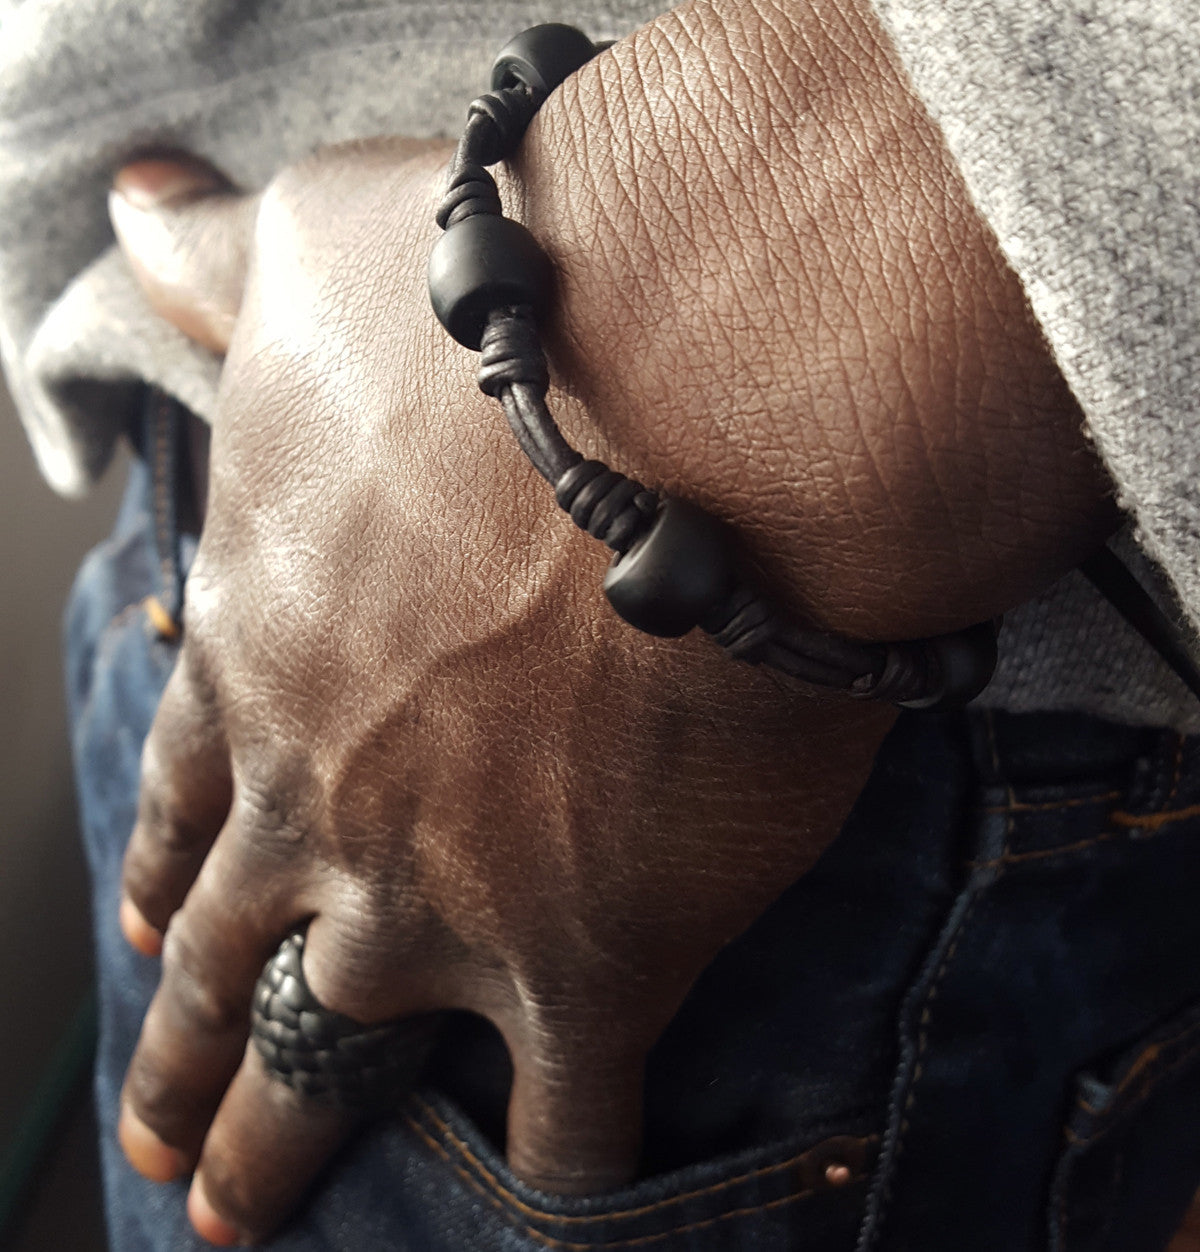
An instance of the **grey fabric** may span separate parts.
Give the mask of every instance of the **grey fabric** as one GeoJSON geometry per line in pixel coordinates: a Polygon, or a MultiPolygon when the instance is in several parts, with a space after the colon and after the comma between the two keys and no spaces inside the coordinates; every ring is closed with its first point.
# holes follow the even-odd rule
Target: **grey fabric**
{"type": "Polygon", "coordinates": [[[1191,0],[874,0],[918,89],[945,135],[975,199],[1023,284],[1066,377],[1087,415],[1089,429],[1120,490],[1120,500],[1137,518],[1141,542],[1167,573],[1193,614],[1200,612],[1200,444],[1196,436],[1200,380],[1200,8],[1191,0]]]}
{"type": "MultiPolygon", "coordinates": [[[[1191,0],[873,0],[924,102],[938,121],[978,206],[1022,283],[1065,376],[1084,409],[1090,433],[1118,488],[1120,502],[1135,520],[1137,542],[1170,582],[1194,625],[1200,618],[1200,216],[1200,7],[1191,0]]],[[[1008,707],[1028,706],[1030,678],[1043,700],[1078,666],[1079,649],[1097,642],[1067,608],[1067,592],[1060,587],[1049,597],[1035,638],[1028,634],[989,698],[1003,700],[1011,673],[1008,707]],[[1063,641],[1052,670],[1034,663],[1055,638],[1063,641]]],[[[1095,712],[1132,704],[1137,712],[1161,703],[1119,655],[1102,655],[1087,697],[1095,712]],[[1113,688],[1124,686],[1125,698],[1115,702],[1113,688]]]]}
{"type": "MultiPolygon", "coordinates": [[[[649,0],[567,3],[298,0],[0,0],[0,356],[44,473],[60,492],[79,492],[102,467],[127,413],[130,381],[149,378],[207,416],[212,410],[218,363],[150,316],[113,249],[104,198],[114,168],[138,148],[175,145],[208,157],[244,186],[262,186],[277,168],[320,144],[375,134],[452,135],[500,42],[536,20],[572,20],[599,38],[615,38],[668,6],[649,0]]],[[[1137,526],[1139,540],[1168,577],[1139,557],[1143,576],[1169,604],[1173,582],[1194,620],[1200,617],[1200,504],[1191,403],[1197,391],[1196,285],[1200,235],[1195,187],[1200,123],[1200,8],[1185,0],[874,0],[924,100],[941,124],[979,205],[1021,278],[1137,526]]],[[[1200,729],[1195,703],[1143,644],[1076,575],[1008,618],[998,674],[983,701],[1000,707],[1077,709],[1120,720],[1200,729]]]]}
{"type": "Polygon", "coordinates": [[[668,6],[649,0],[614,0],[610,3],[390,0],[372,3],[332,0],[0,0],[0,356],[43,472],[56,490],[79,493],[103,466],[125,418],[129,379],[148,376],[206,415],[213,403],[214,363],[180,336],[150,329],[140,298],[116,262],[89,269],[113,243],[104,203],[114,170],[136,149],[177,146],[209,158],[243,187],[260,187],[280,167],[322,144],[379,134],[453,135],[460,127],[466,101],[479,90],[498,46],[520,29],[544,20],[576,20],[597,38],[617,38],[668,6]]]}

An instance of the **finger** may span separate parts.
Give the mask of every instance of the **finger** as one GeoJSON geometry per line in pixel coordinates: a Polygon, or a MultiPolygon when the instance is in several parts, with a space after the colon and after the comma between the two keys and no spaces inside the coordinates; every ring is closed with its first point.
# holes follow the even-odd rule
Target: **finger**
{"type": "Polygon", "coordinates": [[[136,949],[154,956],[161,948],[161,936],[174,912],[180,907],[229,811],[231,795],[230,757],[216,709],[189,677],[187,664],[180,662],[169,680],[143,751],[138,817],[125,855],[121,923],[127,938],[136,949]]]}
{"type": "Polygon", "coordinates": [[[236,192],[220,172],[193,158],[183,156],[172,159],[145,159],[128,164],[118,172],[109,199],[110,216],[120,246],[154,309],[201,345],[221,354],[225,351],[241,304],[247,270],[247,261],[258,197],[236,192]]]}
{"type": "Polygon", "coordinates": [[[327,1162],[359,1120],[347,1111],[306,1098],[270,1075],[252,1048],[247,1051],[208,1134],[188,1200],[188,1213],[199,1235],[220,1246],[256,1241],[274,1229],[294,1208],[327,1162]]]}
{"type": "Polygon", "coordinates": [[[216,842],[183,907],[173,916],[164,941],[162,980],[147,1013],[125,1081],[120,1139],[134,1167],[155,1180],[176,1176],[195,1160],[211,1119],[240,1062],[247,1037],[252,990],[263,966],[295,921],[296,891],[275,862],[273,874],[264,856],[247,850],[247,840],[229,825],[216,842]]]}
{"type": "MultiPolygon", "coordinates": [[[[289,1082],[272,1073],[257,1045],[247,1049],[241,1066],[208,1131],[188,1206],[196,1230],[212,1242],[223,1244],[262,1237],[278,1226],[301,1200],[340,1143],[365,1114],[378,1113],[415,1081],[436,1036],[438,1015],[420,1015],[387,1029],[386,1053],[361,1043],[373,1033],[369,1027],[335,1043],[327,1036],[305,1036],[304,1018],[313,1010],[299,1010],[297,1022],[273,1019],[288,1031],[288,1043],[278,1051],[269,1046],[265,1055],[288,1066],[289,1082]],[[367,1068],[347,1075],[340,1067],[351,1056],[367,1068]],[[342,1094],[342,1108],[330,1105],[330,1084],[342,1094]],[[332,1070],[326,1068],[330,1052],[341,1058],[332,1070]]],[[[302,985],[308,983],[309,954],[320,957],[321,935],[313,933],[319,921],[330,934],[328,914],[314,921],[304,940],[302,985]]]]}
{"type": "Polygon", "coordinates": [[[584,1026],[533,1030],[528,1041],[512,1046],[514,1074],[508,1114],[507,1158],[513,1171],[526,1182],[549,1193],[580,1194],[607,1191],[629,1182],[636,1172],[641,1143],[644,1055],[612,1051],[609,1032],[603,1022],[584,1026]]]}

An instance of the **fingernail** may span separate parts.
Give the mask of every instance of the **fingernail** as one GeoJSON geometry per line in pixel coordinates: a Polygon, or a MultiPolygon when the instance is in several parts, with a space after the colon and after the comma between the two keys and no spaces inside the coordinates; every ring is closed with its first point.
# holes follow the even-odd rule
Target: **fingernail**
{"type": "Polygon", "coordinates": [[[209,1243],[224,1247],[236,1246],[243,1241],[240,1232],[216,1213],[204,1192],[201,1179],[198,1174],[193,1180],[188,1196],[187,1207],[189,1218],[196,1232],[209,1243]]]}
{"type": "Polygon", "coordinates": [[[162,934],[147,921],[140,911],[128,896],[122,896],[119,908],[119,925],[126,939],[135,950],[148,957],[156,957],[161,954],[163,941],[162,934]]]}
{"type": "Polygon", "coordinates": [[[114,179],[113,190],[131,206],[142,211],[183,205],[209,192],[225,189],[229,185],[219,173],[206,165],[182,159],[147,159],[131,162],[119,170],[114,179]]]}
{"type": "Polygon", "coordinates": [[[169,1182],[188,1172],[189,1162],[184,1153],[166,1144],[125,1105],[121,1111],[118,1126],[118,1139],[127,1158],[135,1170],[148,1180],[156,1182],[169,1182]]]}

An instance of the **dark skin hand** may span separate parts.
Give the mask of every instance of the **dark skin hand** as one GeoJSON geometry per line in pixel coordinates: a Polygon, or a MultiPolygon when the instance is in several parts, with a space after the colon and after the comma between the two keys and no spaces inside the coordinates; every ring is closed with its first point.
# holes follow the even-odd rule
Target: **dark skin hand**
{"type": "MultiPolygon", "coordinates": [[[[704,965],[809,866],[841,827],[894,712],[826,696],[729,661],[701,637],[656,642],[619,622],[599,595],[606,554],[558,512],[472,377],[476,362],[432,321],[423,280],[447,150],[395,141],[336,149],[282,174],[260,199],[206,186],[188,164],[142,161],[122,171],[112,203],[117,235],[156,308],[227,359],[213,437],[208,520],[187,591],[185,644],[145,749],[140,814],[126,860],[123,926],[137,947],[163,953],[163,975],[126,1080],[122,1140],[135,1167],[160,1180],[196,1170],[189,1211],[198,1230],[216,1243],[262,1236],[285,1217],[354,1125],[271,1081],[246,1043],[249,999],[261,966],[295,924],[311,919],[305,973],[324,1004],[365,1022],[467,1008],[497,1024],[515,1063],[506,1149],[513,1170],[546,1191],[593,1192],[626,1182],[637,1169],[643,1059],[704,965]]],[[[1021,295],[863,3],[710,2],[679,8],[590,64],[546,103],[504,190],[560,267],[560,313],[549,333],[555,410],[574,442],[649,483],[695,499],[738,526],[767,581],[798,615],[868,638],[951,630],[1016,604],[1075,564],[1113,525],[1107,484],[1021,295]]]]}

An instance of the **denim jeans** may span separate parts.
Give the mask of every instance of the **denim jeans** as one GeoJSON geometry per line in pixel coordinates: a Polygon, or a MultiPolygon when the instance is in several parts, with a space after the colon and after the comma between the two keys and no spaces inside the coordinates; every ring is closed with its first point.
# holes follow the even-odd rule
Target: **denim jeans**
{"type": "MultiPolygon", "coordinates": [[[[269,1245],[279,1249],[426,1252],[590,1252],[595,1249],[911,1252],[1145,1252],[1165,1246],[1200,1179],[1200,741],[1075,716],[903,715],[883,747],[871,779],[843,833],[814,869],[708,968],[649,1060],[642,1180],[616,1194],[563,1200],[534,1192],[508,1173],[500,1146],[509,1067],[492,1029],[467,1015],[455,1020],[420,1087],[394,1115],[369,1127],[329,1168],[303,1209],[269,1245]]],[[[152,629],[142,601],[152,594],[174,611],[194,541],[177,529],[171,406],[153,407],[114,535],[83,564],[67,614],[67,671],[79,794],[93,883],[102,1026],[96,1086],[112,1247],[124,1252],[202,1248],[184,1217],[185,1186],[144,1183],[121,1158],[114,1132],[121,1081],[158,969],[123,943],[116,925],[121,856],[134,819],[140,749],[176,651],[152,629]]]]}

